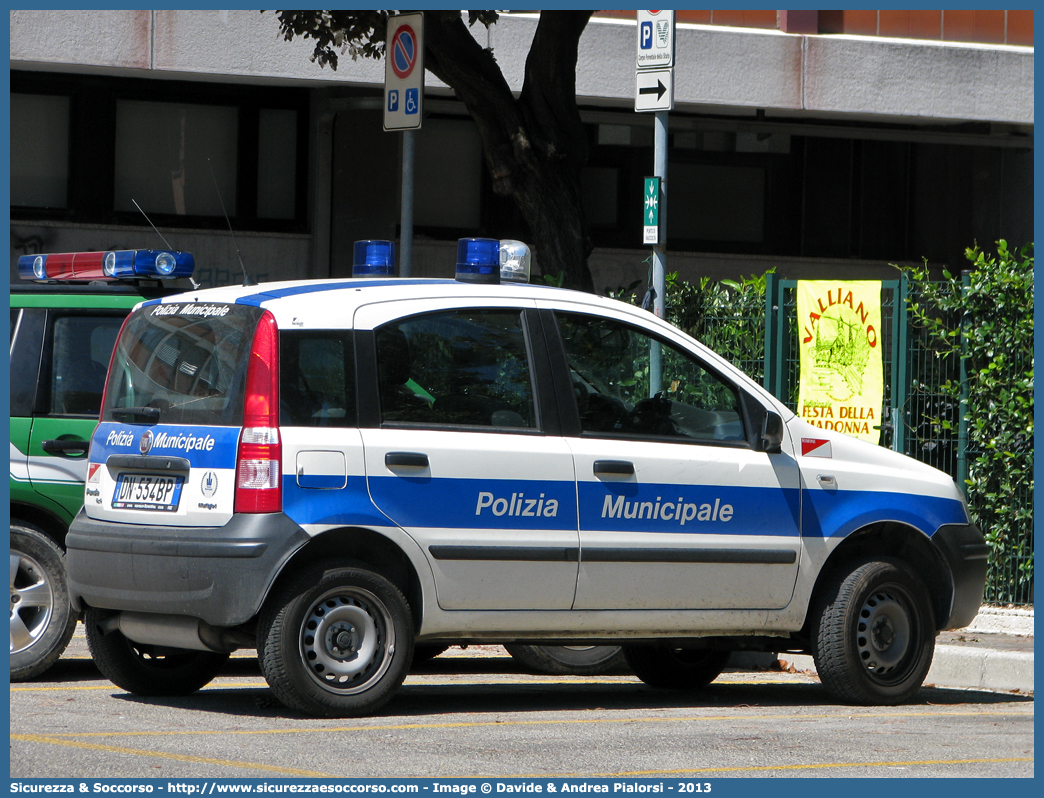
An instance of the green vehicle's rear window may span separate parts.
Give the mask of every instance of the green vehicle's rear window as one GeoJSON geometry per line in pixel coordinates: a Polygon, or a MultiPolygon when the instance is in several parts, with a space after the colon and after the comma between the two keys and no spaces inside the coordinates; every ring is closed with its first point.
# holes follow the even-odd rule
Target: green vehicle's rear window
{"type": "Polygon", "coordinates": [[[118,341],[108,380],[106,399],[101,420],[124,420],[125,416],[114,417],[113,412],[129,408],[155,408],[160,414],[155,423],[233,426],[241,425],[246,368],[254,331],[263,311],[256,307],[219,303],[167,303],[144,307],[132,315],[118,341]]]}

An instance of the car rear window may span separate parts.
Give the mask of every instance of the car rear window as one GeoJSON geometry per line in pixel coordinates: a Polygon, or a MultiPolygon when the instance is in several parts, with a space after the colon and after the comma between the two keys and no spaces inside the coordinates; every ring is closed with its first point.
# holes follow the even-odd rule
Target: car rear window
{"type": "Polygon", "coordinates": [[[138,412],[140,418],[154,423],[237,426],[242,423],[245,376],[254,331],[263,310],[251,306],[217,303],[166,303],[144,307],[132,314],[117,343],[113,365],[108,377],[106,400],[102,420],[128,421],[127,410],[151,409],[147,413],[158,411],[158,417],[138,412]]]}

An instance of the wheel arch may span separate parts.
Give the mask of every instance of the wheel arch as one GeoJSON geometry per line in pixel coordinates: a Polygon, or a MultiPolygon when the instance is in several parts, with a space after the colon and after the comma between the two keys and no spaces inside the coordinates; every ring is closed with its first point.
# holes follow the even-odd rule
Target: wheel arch
{"type": "Polygon", "coordinates": [[[65,542],[68,531],[68,524],[55,514],[36,505],[19,502],[10,502],[10,525],[28,525],[45,534],[64,552],[66,548],[65,542]]]}
{"type": "MultiPolygon", "coordinates": [[[[855,562],[870,556],[879,556],[892,558],[905,562],[923,582],[931,598],[934,622],[937,630],[942,628],[949,617],[954,596],[953,579],[948,565],[928,537],[919,530],[901,522],[884,522],[869,525],[853,532],[832,551],[818,574],[808,607],[814,607],[824,589],[838,572],[852,566],[855,562]]],[[[806,618],[801,634],[808,635],[812,620],[810,612],[806,618]]]]}
{"type": "Polygon", "coordinates": [[[326,531],[314,537],[289,558],[268,590],[261,607],[287,582],[303,569],[316,564],[335,561],[350,561],[374,571],[389,580],[403,593],[409,606],[415,629],[419,629],[423,618],[423,596],[420,579],[413,563],[401,547],[388,537],[370,529],[359,527],[344,527],[326,531]]]}

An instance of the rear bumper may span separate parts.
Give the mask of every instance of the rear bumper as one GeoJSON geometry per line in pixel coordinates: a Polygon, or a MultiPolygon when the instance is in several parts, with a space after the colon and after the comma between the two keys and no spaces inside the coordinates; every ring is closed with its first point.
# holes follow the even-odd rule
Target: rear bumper
{"type": "Polygon", "coordinates": [[[949,567],[953,584],[953,599],[949,618],[939,626],[940,630],[961,628],[970,624],[981,607],[987,571],[987,560],[990,550],[978,528],[972,524],[948,524],[940,527],[932,537],[933,543],[949,567]]]}
{"type": "Polygon", "coordinates": [[[174,527],[116,524],[91,520],[82,509],[71,525],[67,540],[67,567],[71,600],[78,611],[86,604],[96,608],[197,617],[215,626],[231,626],[246,622],[256,614],[280,570],[290,556],[308,541],[308,535],[284,514],[238,514],[222,527],[174,527]]]}

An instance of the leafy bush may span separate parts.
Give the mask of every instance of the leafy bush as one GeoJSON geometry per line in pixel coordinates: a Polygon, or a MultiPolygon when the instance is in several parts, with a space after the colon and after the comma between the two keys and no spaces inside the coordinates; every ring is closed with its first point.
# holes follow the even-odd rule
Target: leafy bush
{"type": "MultiPolygon", "coordinates": [[[[1001,239],[995,255],[986,253],[977,246],[965,251],[972,268],[961,277],[944,272],[944,282],[930,282],[927,266],[906,269],[912,285],[910,308],[914,322],[928,337],[938,358],[963,359],[965,384],[963,417],[968,429],[966,493],[972,514],[992,548],[987,601],[1032,601],[1033,553],[1033,244],[1014,254],[1001,239]]],[[[942,413],[930,420],[940,434],[954,434],[961,421],[961,378],[958,372],[936,389],[950,400],[944,404],[955,412],[942,413]]]]}
{"type": "MultiPolygon", "coordinates": [[[[739,281],[729,280],[714,281],[705,277],[694,283],[680,279],[676,271],[666,274],[666,320],[684,331],[727,359],[760,383],[764,370],[764,344],[766,275],[745,277],[739,281]]],[[[640,304],[635,292],[641,281],[636,281],[630,285],[605,291],[607,296],[633,304],[640,304]]]]}

